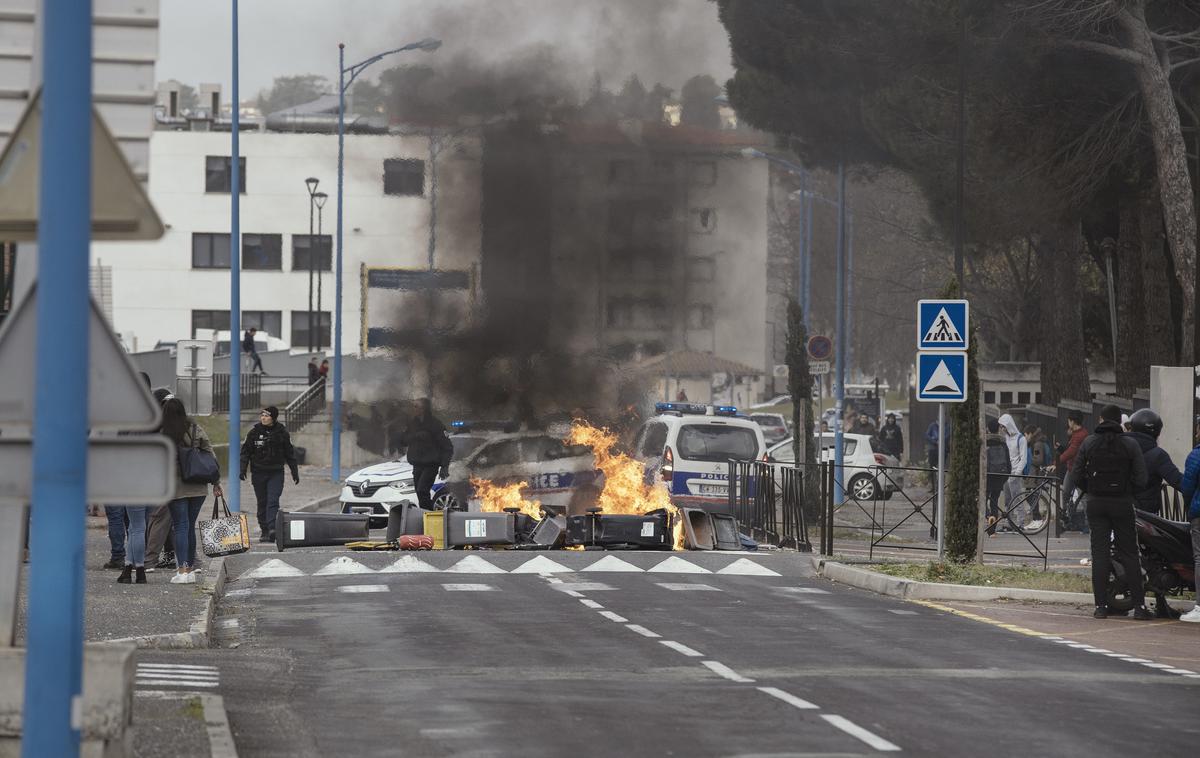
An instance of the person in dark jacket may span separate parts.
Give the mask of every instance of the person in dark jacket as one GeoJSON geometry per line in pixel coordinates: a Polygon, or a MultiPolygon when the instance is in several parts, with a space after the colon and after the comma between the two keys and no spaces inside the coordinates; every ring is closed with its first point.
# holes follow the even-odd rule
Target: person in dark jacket
{"type": "Polygon", "coordinates": [[[257,516],[260,529],[260,542],[273,542],[275,538],[275,524],[284,483],[284,466],[290,470],[294,484],[299,484],[297,460],[286,427],[277,421],[278,409],[274,406],[269,406],[260,411],[260,421],[251,429],[241,447],[240,460],[240,479],[244,482],[249,468],[257,503],[257,516]]]}
{"type": "Polygon", "coordinates": [[[1055,463],[1055,471],[1058,475],[1060,480],[1064,478],[1071,467],[1082,444],[1088,435],[1086,430],[1083,426],[1083,414],[1077,410],[1073,410],[1068,413],[1067,423],[1068,441],[1067,445],[1060,445],[1055,463]]]}
{"type": "MultiPolygon", "coordinates": [[[[1188,456],[1185,462],[1185,469],[1181,483],[1181,490],[1185,501],[1188,505],[1188,517],[1190,524],[1190,533],[1193,553],[1195,576],[1200,577],[1200,444],[1188,456]]],[[[1200,624],[1200,602],[1197,602],[1192,610],[1182,616],[1181,621],[1200,624]]],[[[1200,425],[1198,425],[1196,437],[1200,437],[1200,425]]]]}
{"type": "MultiPolygon", "coordinates": [[[[1134,492],[1135,508],[1154,514],[1161,512],[1162,500],[1162,487],[1164,483],[1177,490],[1181,487],[1182,475],[1165,450],[1158,446],[1157,441],[1163,427],[1162,418],[1151,409],[1143,409],[1134,413],[1129,422],[1129,437],[1137,442],[1142,452],[1147,471],[1148,480],[1145,487],[1134,492]]],[[[1164,595],[1156,593],[1155,613],[1160,618],[1178,618],[1178,612],[1171,610],[1164,595]]]]}
{"type": "Polygon", "coordinates": [[[1120,408],[1108,404],[1100,410],[1102,420],[1081,445],[1066,478],[1065,486],[1068,493],[1077,485],[1083,488],[1087,516],[1091,528],[1090,537],[1093,594],[1096,607],[1094,617],[1099,619],[1108,618],[1107,589],[1111,567],[1111,549],[1115,548],[1128,582],[1128,589],[1135,603],[1134,619],[1151,621],[1154,617],[1144,606],[1144,591],[1134,521],[1134,493],[1144,488],[1147,482],[1147,472],[1141,449],[1135,441],[1122,432],[1120,408]]]}
{"type": "Polygon", "coordinates": [[[448,469],[453,453],[453,446],[442,422],[433,416],[429,399],[423,398],[417,404],[418,413],[411,418],[398,440],[399,448],[406,451],[407,460],[413,467],[413,480],[420,508],[432,509],[431,489],[439,474],[443,478],[448,477],[448,469]]]}
{"type": "Polygon", "coordinates": [[[254,337],[258,329],[252,327],[246,332],[242,341],[242,351],[251,357],[252,361],[251,371],[256,369],[261,373],[265,373],[262,364],[261,359],[257,352],[254,337]]]}
{"type": "Polygon", "coordinates": [[[881,451],[902,461],[903,459],[904,443],[902,430],[896,422],[895,414],[888,413],[884,424],[879,430],[878,435],[881,451]]]}

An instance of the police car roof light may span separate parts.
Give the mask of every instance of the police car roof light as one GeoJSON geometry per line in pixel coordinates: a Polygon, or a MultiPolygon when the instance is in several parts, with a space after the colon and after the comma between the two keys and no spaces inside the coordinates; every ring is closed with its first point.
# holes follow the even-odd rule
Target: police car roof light
{"type": "Polygon", "coordinates": [[[734,406],[720,405],[722,406],[714,406],[714,415],[729,416],[738,416],[738,409],[734,406]]]}
{"type": "Polygon", "coordinates": [[[455,420],[451,422],[451,427],[457,429],[466,428],[469,424],[465,421],[459,420],[455,420]]]}
{"type": "Polygon", "coordinates": [[[707,406],[700,404],[676,402],[661,402],[655,404],[655,409],[657,413],[678,413],[699,414],[703,415],[707,413],[707,406]]]}

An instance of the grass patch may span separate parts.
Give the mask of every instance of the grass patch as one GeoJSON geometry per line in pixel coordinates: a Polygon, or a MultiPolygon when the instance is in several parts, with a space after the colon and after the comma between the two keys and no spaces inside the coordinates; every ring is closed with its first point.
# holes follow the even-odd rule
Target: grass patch
{"type": "Polygon", "coordinates": [[[204,430],[213,445],[227,444],[229,440],[229,419],[228,415],[213,415],[209,416],[201,416],[193,417],[191,420],[204,430]]]}
{"type": "Polygon", "coordinates": [[[1091,592],[1090,576],[1080,574],[1041,570],[1026,567],[928,562],[924,563],[887,563],[871,565],[870,569],[889,575],[918,581],[979,586],[990,586],[1087,593],[1091,592]]]}
{"type": "Polygon", "coordinates": [[[191,697],[186,700],[181,709],[181,712],[183,716],[201,721],[204,721],[204,712],[202,703],[200,697],[191,697]]]}

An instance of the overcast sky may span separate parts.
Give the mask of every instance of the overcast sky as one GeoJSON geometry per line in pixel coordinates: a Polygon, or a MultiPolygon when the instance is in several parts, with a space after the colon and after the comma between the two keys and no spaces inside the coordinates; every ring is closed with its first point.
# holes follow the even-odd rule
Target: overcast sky
{"type": "MultiPolygon", "coordinates": [[[[337,43],[347,44],[347,64],[428,36],[442,38],[445,47],[434,53],[404,53],[394,59],[436,63],[438,56],[469,50],[492,60],[536,44],[555,45],[566,63],[575,67],[581,86],[597,71],[614,90],[630,73],[638,73],[648,87],[658,80],[677,91],[690,75],[708,72],[722,84],[732,74],[726,35],[718,20],[716,6],[708,0],[242,0],[240,10],[241,95],[245,100],[270,84],[275,76],[315,73],[337,80],[337,43]]],[[[157,79],[174,79],[195,86],[203,82],[220,82],[228,98],[231,79],[230,46],[230,2],[166,0],[161,5],[161,32],[157,79]]],[[[374,75],[387,66],[381,63],[371,70],[374,75]]]]}

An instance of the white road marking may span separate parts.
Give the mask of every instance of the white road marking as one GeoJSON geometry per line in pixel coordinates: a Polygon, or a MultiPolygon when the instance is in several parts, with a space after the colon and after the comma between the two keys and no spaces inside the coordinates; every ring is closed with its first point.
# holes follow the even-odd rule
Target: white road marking
{"type": "Polygon", "coordinates": [[[225,598],[229,598],[232,599],[250,596],[254,591],[250,589],[240,589],[229,591],[224,593],[225,598]]]}
{"type": "Polygon", "coordinates": [[[346,556],[339,556],[325,565],[313,575],[318,576],[345,575],[371,573],[375,573],[374,570],[346,556]]]}
{"type": "Polygon", "coordinates": [[[1175,668],[1163,669],[1163,670],[1174,674],[1187,675],[1191,675],[1196,673],[1189,670],[1175,668]]]}
{"type": "Polygon", "coordinates": [[[613,591],[615,588],[609,585],[597,582],[562,582],[552,588],[564,592],[582,592],[605,591],[613,591]]]}
{"type": "Polygon", "coordinates": [[[602,609],[604,606],[596,601],[585,598],[579,600],[584,606],[593,609],[602,609]]]}
{"type": "Polygon", "coordinates": [[[1109,654],[1113,652],[1106,649],[1092,647],[1086,649],[1087,652],[1105,654],[1109,654]]]}
{"type": "Polygon", "coordinates": [[[477,556],[467,556],[457,563],[443,571],[446,573],[470,573],[477,574],[506,573],[506,571],[488,562],[477,556]]]}
{"type": "Polygon", "coordinates": [[[572,573],[573,570],[544,556],[539,555],[532,558],[510,572],[515,574],[526,573],[546,574],[561,573],[572,573]]]}
{"type": "Polygon", "coordinates": [[[161,669],[168,670],[197,671],[217,673],[218,669],[213,666],[192,665],[159,663],[144,662],[136,664],[138,669],[161,669]]]}
{"type": "Polygon", "coordinates": [[[675,591],[722,591],[717,588],[704,584],[680,583],[657,583],[657,585],[665,589],[675,591]]]}
{"type": "Polygon", "coordinates": [[[710,660],[708,661],[702,661],[702,665],[722,677],[738,683],[753,683],[755,680],[741,675],[732,669],[719,662],[710,660]]]}
{"type": "Polygon", "coordinates": [[[579,598],[585,597],[582,593],[572,590],[564,590],[564,594],[572,597],[579,598]]]}
{"type": "Polygon", "coordinates": [[[1111,657],[1120,659],[1125,660],[1132,660],[1132,658],[1126,654],[1110,652],[1105,654],[1107,657],[1111,657]]]}
{"type": "Polygon", "coordinates": [[[470,584],[466,583],[460,584],[457,583],[453,584],[444,584],[442,585],[446,591],[494,591],[495,588],[486,584],[470,584]]]}
{"type": "Polygon", "coordinates": [[[686,656],[691,657],[702,657],[703,654],[681,643],[670,640],[660,640],[660,644],[661,644],[686,656]]]}
{"type": "Polygon", "coordinates": [[[582,569],[583,572],[643,572],[644,570],[637,566],[615,556],[609,555],[582,569]]]}
{"type": "Polygon", "coordinates": [[[823,589],[812,587],[781,587],[776,589],[784,592],[802,594],[830,594],[829,591],[823,589]]]}
{"type": "Polygon", "coordinates": [[[838,715],[830,714],[822,714],[821,717],[829,723],[879,751],[901,751],[900,747],[838,715]]]}
{"type": "Polygon", "coordinates": [[[757,687],[758,690],[800,709],[819,709],[819,706],[805,700],[783,690],[773,687],[757,687]]]}
{"type": "Polygon", "coordinates": [[[1127,662],[1143,664],[1153,662],[1148,659],[1144,659],[1131,657],[1126,659],[1127,662]]]}
{"type": "Polygon", "coordinates": [[[619,623],[625,623],[629,620],[611,611],[600,611],[599,614],[611,621],[619,623]]]}
{"type": "Polygon", "coordinates": [[[889,609],[888,613],[889,612],[898,615],[918,615],[917,611],[905,610],[889,609]]]}
{"type": "Polygon", "coordinates": [[[1154,662],[1148,662],[1140,665],[1152,668],[1159,669],[1168,669],[1173,668],[1171,665],[1154,662]]]}
{"type": "Polygon", "coordinates": [[[379,573],[420,573],[439,572],[440,570],[432,565],[412,555],[404,555],[388,566],[379,570],[379,573]]]}
{"type": "Polygon", "coordinates": [[[715,573],[719,574],[734,575],[763,576],[782,576],[779,573],[758,564],[745,558],[740,558],[715,573]]]}
{"type": "Polygon", "coordinates": [[[171,687],[186,687],[190,688],[199,687],[215,687],[219,686],[219,682],[210,680],[168,680],[145,678],[138,677],[134,683],[138,686],[171,687]]]}
{"type": "Polygon", "coordinates": [[[666,559],[655,566],[647,570],[649,573],[670,573],[693,574],[711,574],[712,572],[678,557],[673,556],[666,559]]]}
{"type": "Polygon", "coordinates": [[[626,627],[638,634],[650,638],[660,638],[660,635],[640,625],[634,624],[627,624],[626,627]]]}
{"type": "Polygon", "coordinates": [[[366,593],[389,592],[390,588],[386,585],[377,584],[373,585],[350,585],[340,586],[336,588],[336,592],[349,593],[366,593]]]}
{"type": "Polygon", "coordinates": [[[274,578],[295,577],[306,576],[303,572],[280,559],[275,558],[264,561],[255,568],[239,577],[243,579],[255,579],[274,578]]]}
{"type": "Polygon", "coordinates": [[[239,619],[235,617],[235,618],[224,619],[217,621],[215,625],[220,628],[225,629],[234,628],[239,626],[239,619]]]}

